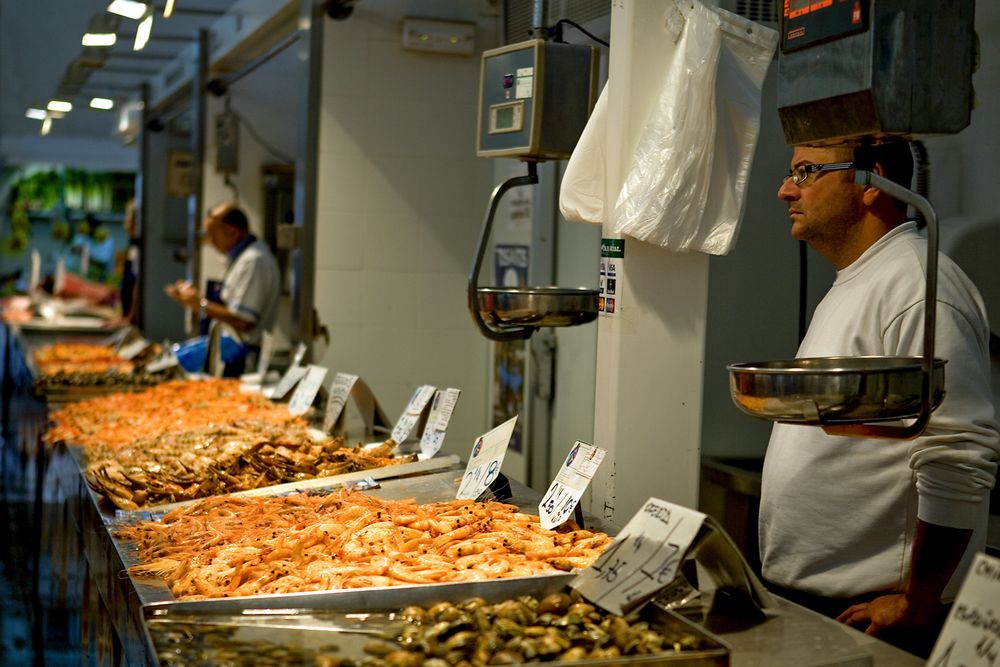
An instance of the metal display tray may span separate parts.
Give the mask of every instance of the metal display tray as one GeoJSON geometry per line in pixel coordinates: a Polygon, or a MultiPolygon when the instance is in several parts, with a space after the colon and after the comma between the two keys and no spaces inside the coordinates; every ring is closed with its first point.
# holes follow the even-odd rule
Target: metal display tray
{"type": "MultiPolygon", "coordinates": [[[[298,492],[332,490],[350,483],[368,479],[379,481],[448,470],[457,469],[461,462],[459,457],[452,455],[445,455],[406,463],[354,472],[278,484],[224,494],[228,496],[241,497],[286,495],[298,492]]],[[[135,510],[126,510],[116,509],[116,515],[123,518],[132,516],[139,517],[148,517],[151,513],[164,514],[175,509],[192,505],[206,499],[208,497],[165,504],[153,505],[135,510]]]]}
{"type": "MultiPolygon", "coordinates": [[[[436,584],[358,589],[344,589],[184,601],[175,599],[164,581],[155,578],[137,577],[128,573],[140,603],[144,608],[235,613],[245,609],[292,608],[337,609],[355,608],[374,593],[383,590],[394,599],[397,607],[404,591],[451,586],[456,584],[436,584]]],[[[412,499],[419,503],[437,502],[455,497],[461,478],[461,471],[452,470],[412,477],[387,480],[378,488],[365,491],[366,494],[389,500],[412,499]]],[[[549,579],[556,588],[564,585],[572,574],[555,573],[532,577],[512,578],[470,583],[495,585],[507,591],[505,595],[518,595],[531,592],[534,586],[549,586],[549,579]]],[[[114,533],[118,526],[142,517],[133,512],[119,512],[113,517],[105,517],[105,523],[111,534],[111,539],[125,569],[139,564],[134,544],[115,538],[114,533]]],[[[282,496],[275,486],[259,490],[261,496],[282,496]]],[[[537,498],[524,501],[516,497],[509,502],[522,507],[530,507],[537,498]]]]}
{"type": "MultiPolygon", "coordinates": [[[[337,599],[341,604],[325,612],[294,607],[244,610],[233,612],[217,609],[169,609],[148,609],[146,628],[158,655],[168,654],[171,664],[187,663],[186,656],[214,662],[223,656],[227,665],[258,664],[271,658],[277,664],[317,664],[320,656],[360,661],[367,655],[363,649],[369,642],[381,640],[390,642],[404,623],[393,614],[408,605],[428,607],[439,602],[458,603],[474,597],[482,597],[488,602],[497,602],[528,594],[540,597],[562,590],[570,575],[412,587],[373,589],[337,599]]],[[[637,664],[694,667],[725,667],[729,665],[730,648],[716,636],[682,616],[654,605],[647,605],[641,612],[641,618],[663,634],[683,634],[695,638],[694,647],[675,652],[562,662],[558,664],[584,666],[637,664]]]]}

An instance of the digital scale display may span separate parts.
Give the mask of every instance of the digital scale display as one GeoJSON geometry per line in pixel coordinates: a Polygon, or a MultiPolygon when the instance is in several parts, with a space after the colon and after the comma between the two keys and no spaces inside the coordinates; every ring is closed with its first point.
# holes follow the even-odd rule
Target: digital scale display
{"type": "Polygon", "coordinates": [[[524,113],[524,105],[522,100],[509,103],[497,104],[493,105],[489,108],[488,129],[488,134],[495,134],[511,132],[518,132],[523,129],[524,113]]]}
{"type": "Polygon", "coordinates": [[[784,0],[781,24],[782,51],[785,53],[868,30],[869,0],[784,0]]]}

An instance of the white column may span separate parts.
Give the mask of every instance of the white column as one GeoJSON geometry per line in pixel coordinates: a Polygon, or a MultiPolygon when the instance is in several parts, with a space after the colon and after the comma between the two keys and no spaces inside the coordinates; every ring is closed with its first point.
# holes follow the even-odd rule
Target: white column
{"type": "MultiPolygon", "coordinates": [[[[626,237],[624,276],[619,278],[620,312],[599,318],[594,433],[594,442],[609,452],[594,482],[590,512],[621,525],[652,495],[692,508],[697,507],[700,458],[700,432],[709,257],[700,253],[677,254],[626,237]]],[[[607,140],[607,191],[612,201],[619,191],[643,126],[660,88],[663,62],[673,47],[664,25],[666,11],[674,3],[660,0],[614,0],[612,9],[607,140]]],[[[603,236],[615,237],[607,220],[603,236]]]]}

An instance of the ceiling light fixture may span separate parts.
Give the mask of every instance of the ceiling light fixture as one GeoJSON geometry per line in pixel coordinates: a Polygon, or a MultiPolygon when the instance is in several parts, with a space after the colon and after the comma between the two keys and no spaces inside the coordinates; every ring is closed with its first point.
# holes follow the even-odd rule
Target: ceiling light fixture
{"type": "Polygon", "coordinates": [[[145,14],[147,10],[147,3],[134,0],[114,0],[107,6],[107,11],[128,18],[136,20],[142,18],[145,14]]]}
{"type": "Polygon", "coordinates": [[[41,125],[40,131],[40,135],[44,136],[49,134],[52,124],[52,118],[46,117],[43,121],[41,125]]]}
{"type": "Polygon", "coordinates": [[[67,112],[71,111],[73,107],[72,103],[66,101],[56,100],[52,100],[47,104],[47,108],[49,111],[62,112],[67,112]]]}
{"type": "Polygon", "coordinates": [[[116,33],[90,33],[88,32],[83,35],[81,42],[83,46],[98,47],[109,47],[114,45],[116,41],[116,33]]]}
{"type": "Polygon", "coordinates": [[[90,107],[95,109],[106,110],[111,110],[114,106],[114,101],[107,98],[95,97],[90,100],[90,107]]]}
{"type": "Polygon", "coordinates": [[[149,7],[145,15],[139,24],[137,28],[133,49],[137,51],[143,49],[147,43],[150,37],[153,21],[152,7],[149,7]]]}
{"type": "Polygon", "coordinates": [[[30,108],[25,112],[25,116],[30,119],[43,120],[48,116],[45,110],[34,108],[30,108]]]}
{"type": "Polygon", "coordinates": [[[166,3],[164,7],[163,14],[163,18],[170,18],[173,12],[175,3],[174,0],[166,0],[166,3]]]}

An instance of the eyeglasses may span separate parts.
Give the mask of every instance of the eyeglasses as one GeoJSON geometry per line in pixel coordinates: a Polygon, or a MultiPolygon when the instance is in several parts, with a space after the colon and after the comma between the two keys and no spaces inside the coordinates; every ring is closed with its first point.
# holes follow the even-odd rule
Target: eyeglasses
{"type": "Polygon", "coordinates": [[[793,184],[798,186],[805,182],[812,173],[854,169],[855,164],[852,160],[847,162],[826,163],[812,164],[802,164],[790,170],[784,177],[783,181],[791,177],[793,184]]]}

